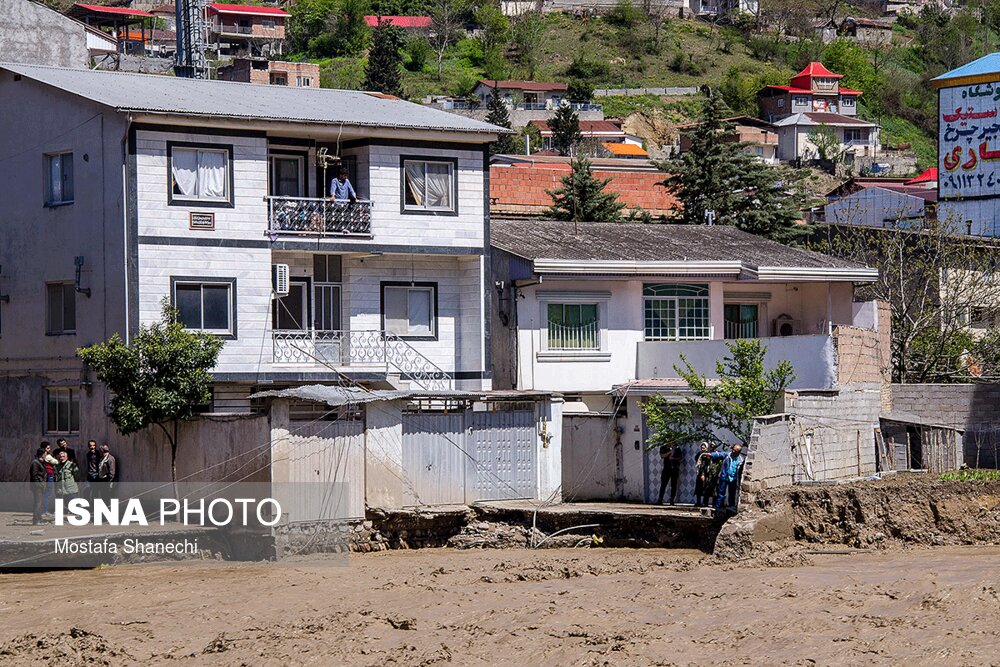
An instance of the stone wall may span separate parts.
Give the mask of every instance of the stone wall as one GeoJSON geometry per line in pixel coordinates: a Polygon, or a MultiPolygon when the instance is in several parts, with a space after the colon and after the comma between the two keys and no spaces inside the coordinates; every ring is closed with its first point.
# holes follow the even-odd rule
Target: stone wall
{"type": "Polygon", "coordinates": [[[1000,468],[1000,383],[979,383],[974,384],[893,384],[890,388],[890,404],[893,412],[913,415],[928,422],[964,430],[962,450],[965,464],[971,467],[1000,468]]]}
{"type": "Polygon", "coordinates": [[[849,385],[865,383],[880,384],[889,380],[889,367],[890,341],[888,336],[872,330],[849,326],[836,326],[834,330],[834,343],[837,367],[837,385],[849,385]]]}

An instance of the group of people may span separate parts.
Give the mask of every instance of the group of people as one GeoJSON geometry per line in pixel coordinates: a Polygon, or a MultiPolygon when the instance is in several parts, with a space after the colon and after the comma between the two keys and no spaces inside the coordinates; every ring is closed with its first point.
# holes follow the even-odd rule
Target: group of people
{"type": "Polygon", "coordinates": [[[33,498],[33,525],[46,523],[46,516],[53,512],[53,498],[63,498],[67,501],[79,497],[109,499],[118,477],[117,462],[106,443],[98,447],[96,440],[89,440],[83,472],[77,462],[75,450],[69,447],[67,440],[59,438],[54,451],[49,442],[43,441],[37,449],[29,468],[29,477],[33,498]]]}
{"type": "MultiPolygon", "coordinates": [[[[735,510],[740,479],[745,457],[742,453],[742,445],[736,442],[728,452],[716,450],[719,445],[703,441],[696,456],[695,507],[713,507],[719,511],[724,507],[735,510]]],[[[675,504],[683,458],[683,448],[678,445],[664,445],[658,448],[663,466],[657,504],[662,504],[667,486],[670,485],[670,505],[675,504]]]]}

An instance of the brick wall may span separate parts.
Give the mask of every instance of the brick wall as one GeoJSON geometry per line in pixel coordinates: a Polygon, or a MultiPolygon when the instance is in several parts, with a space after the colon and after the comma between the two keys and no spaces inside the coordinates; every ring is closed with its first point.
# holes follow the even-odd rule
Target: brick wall
{"type": "Polygon", "coordinates": [[[861,328],[841,325],[834,328],[834,344],[837,367],[838,384],[845,385],[869,383],[881,384],[889,381],[889,354],[887,342],[879,332],[861,328]]]}
{"type": "MultiPolygon", "coordinates": [[[[491,166],[490,175],[491,212],[495,215],[542,215],[553,203],[546,191],[561,188],[561,179],[571,171],[568,165],[545,165],[491,166]]],[[[669,215],[679,208],[679,203],[660,183],[666,175],[658,172],[640,172],[602,171],[594,169],[594,176],[599,179],[612,179],[605,190],[619,194],[620,200],[630,208],[637,207],[647,211],[655,217],[669,215]]]]}

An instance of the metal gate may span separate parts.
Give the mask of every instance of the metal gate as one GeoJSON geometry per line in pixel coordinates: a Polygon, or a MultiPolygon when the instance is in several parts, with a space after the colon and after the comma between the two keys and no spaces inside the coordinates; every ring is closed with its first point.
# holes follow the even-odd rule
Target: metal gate
{"type": "Polygon", "coordinates": [[[344,419],[335,421],[289,422],[288,451],[289,483],[309,485],[282,502],[283,508],[286,503],[290,521],[307,521],[337,518],[363,518],[365,514],[364,494],[365,464],[363,421],[356,419],[344,419]]]}
{"type": "Polygon", "coordinates": [[[510,410],[478,411],[467,410],[451,413],[417,412],[404,413],[402,447],[405,505],[466,504],[480,500],[532,498],[536,495],[537,465],[536,456],[537,430],[534,412],[530,410],[510,410]]]}
{"type": "Polygon", "coordinates": [[[472,435],[477,472],[474,478],[476,500],[489,500],[531,498],[535,496],[537,472],[536,456],[536,431],[533,411],[520,410],[514,411],[472,412],[472,435]]]}
{"type": "Polygon", "coordinates": [[[402,424],[402,457],[404,473],[404,505],[462,504],[467,503],[465,495],[468,459],[463,452],[466,439],[465,428],[466,412],[450,414],[420,413],[404,414],[402,424]]]}

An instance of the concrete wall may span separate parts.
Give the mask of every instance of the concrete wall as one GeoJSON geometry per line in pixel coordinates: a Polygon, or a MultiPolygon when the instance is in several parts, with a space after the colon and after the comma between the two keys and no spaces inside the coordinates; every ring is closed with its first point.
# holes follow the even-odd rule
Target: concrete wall
{"type": "Polygon", "coordinates": [[[838,385],[850,385],[862,383],[881,383],[888,382],[891,362],[890,355],[891,340],[886,327],[878,332],[857,327],[839,326],[834,329],[833,341],[836,357],[837,381],[838,385]]]}
{"type": "Polygon", "coordinates": [[[29,0],[5,0],[0,11],[0,62],[18,62],[63,67],[87,67],[90,62],[84,25],[40,3],[29,0]]]}
{"type": "Polygon", "coordinates": [[[881,394],[879,385],[853,385],[825,391],[791,391],[786,395],[784,414],[759,418],[755,422],[744,480],[744,487],[752,491],[799,482],[851,479],[876,473],[875,429],[879,427],[879,416],[881,408],[881,394]]]}
{"type": "Polygon", "coordinates": [[[932,384],[890,385],[891,411],[915,415],[929,422],[965,430],[962,441],[965,464],[971,467],[1000,467],[1000,384],[992,383],[946,385],[932,384]]]}

